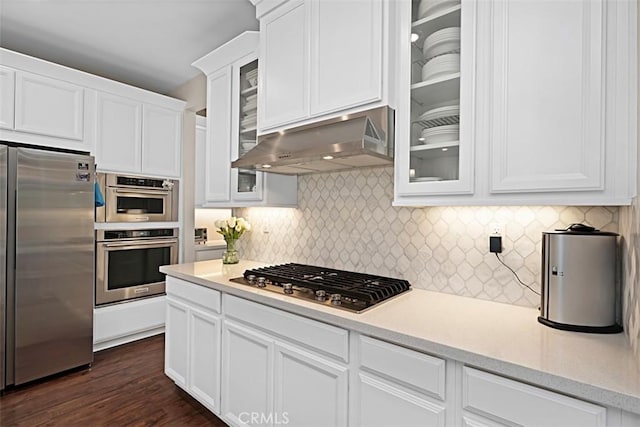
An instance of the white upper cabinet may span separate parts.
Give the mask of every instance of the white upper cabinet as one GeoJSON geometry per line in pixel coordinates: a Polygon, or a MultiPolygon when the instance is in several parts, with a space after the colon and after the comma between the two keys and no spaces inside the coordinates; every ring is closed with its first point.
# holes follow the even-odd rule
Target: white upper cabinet
{"type": "Polygon", "coordinates": [[[181,163],[182,119],[182,112],[151,105],[143,105],[142,136],[142,174],[180,176],[181,163]]]}
{"type": "Polygon", "coordinates": [[[406,195],[409,205],[412,197],[430,195],[472,194],[474,189],[474,154],[475,150],[474,119],[474,87],[476,63],[475,2],[443,2],[444,6],[422,8],[419,1],[397,3],[400,40],[399,39],[398,100],[396,123],[396,149],[395,172],[397,201],[406,195]]]}
{"type": "Polygon", "coordinates": [[[207,82],[207,143],[205,147],[206,159],[205,180],[205,201],[221,202],[230,201],[230,166],[231,156],[230,152],[231,146],[230,142],[231,136],[231,86],[232,82],[231,67],[229,66],[209,76],[207,82]]]}
{"type": "Polygon", "coordinates": [[[159,176],[180,177],[182,130],[182,112],[140,102],[134,99],[106,93],[97,93],[96,122],[96,162],[99,170],[159,176]]]}
{"type": "Polygon", "coordinates": [[[282,6],[278,13],[269,15],[261,21],[260,44],[260,59],[259,100],[260,128],[268,128],[306,118],[309,112],[308,99],[308,87],[309,83],[308,72],[309,53],[308,44],[308,27],[306,15],[306,6],[304,1],[295,1],[282,6]]]}
{"type": "Polygon", "coordinates": [[[388,15],[388,4],[387,0],[373,1],[348,0],[338,1],[291,0],[282,2],[275,8],[273,2],[257,6],[257,15],[260,20],[260,93],[259,98],[260,112],[258,126],[260,133],[334,113],[343,112],[374,103],[381,104],[384,99],[387,75],[384,71],[388,50],[383,42],[388,31],[388,26],[385,20],[388,15]]]}
{"type": "MultiPolygon", "coordinates": [[[[242,34],[192,64],[207,74],[207,113],[204,143],[204,164],[195,163],[201,168],[205,168],[203,172],[196,172],[196,178],[202,181],[195,188],[205,188],[201,207],[221,208],[259,206],[297,206],[297,177],[266,173],[249,169],[231,168],[231,162],[257,146],[257,123],[261,108],[258,101],[260,89],[258,51],[259,36],[257,32],[249,31],[242,34]]],[[[196,195],[196,202],[200,196],[196,195]]],[[[199,127],[203,128],[202,122],[199,127]]]]}
{"type": "Polygon", "coordinates": [[[28,56],[0,48],[0,139],[20,143],[42,146],[85,151],[94,154],[99,170],[170,177],[181,177],[182,121],[185,102],[28,56]]]}
{"type": "Polygon", "coordinates": [[[560,1],[550,2],[524,1],[513,2],[498,0],[492,2],[493,39],[491,45],[493,52],[489,133],[491,182],[490,189],[491,193],[532,191],[602,190],[604,186],[605,120],[605,26],[603,1],[560,1]]]}
{"type": "Polygon", "coordinates": [[[0,66],[0,128],[10,129],[14,129],[14,110],[15,70],[0,66]]]}
{"type": "Polygon", "coordinates": [[[196,122],[195,147],[195,192],[194,203],[196,207],[201,207],[205,202],[205,184],[206,176],[205,172],[206,168],[206,117],[196,115],[196,122]]]}
{"type": "Polygon", "coordinates": [[[312,116],[377,101],[382,98],[383,14],[384,1],[351,1],[314,1],[306,3],[310,9],[311,24],[310,29],[311,38],[310,79],[311,90],[310,101],[310,112],[312,116]]]}
{"type": "Polygon", "coordinates": [[[15,79],[15,130],[25,132],[77,140],[82,140],[83,136],[84,98],[83,88],[79,86],[62,81],[24,72],[17,72],[15,79]]]}
{"type": "Polygon", "coordinates": [[[413,23],[407,24],[408,2],[397,2],[400,30],[397,45],[400,53],[396,142],[395,205],[628,205],[637,192],[637,38],[637,2],[596,0],[590,1],[561,0],[548,2],[521,0],[461,1],[459,24],[448,19],[456,16],[455,5],[449,4],[448,9],[435,7],[422,18],[419,0],[413,0],[413,23]],[[417,61],[421,38],[460,24],[460,66],[457,86],[454,73],[442,74],[428,81],[417,75],[450,53],[438,50],[438,44],[447,44],[442,38],[431,45],[438,55],[417,61]],[[422,115],[446,106],[459,93],[459,139],[454,141],[453,133],[444,142],[437,133],[454,123],[442,122],[432,129],[422,115]],[[409,32],[419,37],[410,49],[409,32]]]}
{"type": "Polygon", "coordinates": [[[139,173],[140,169],[142,137],[142,105],[138,102],[118,96],[103,93],[99,93],[97,97],[96,142],[96,159],[97,167],[101,170],[135,173],[139,173]]]}

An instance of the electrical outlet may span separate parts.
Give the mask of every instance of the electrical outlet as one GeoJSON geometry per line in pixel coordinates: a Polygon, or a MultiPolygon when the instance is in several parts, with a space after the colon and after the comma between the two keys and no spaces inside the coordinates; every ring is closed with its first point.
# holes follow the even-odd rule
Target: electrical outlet
{"type": "Polygon", "coordinates": [[[490,229],[490,233],[488,233],[492,236],[503,236],[504,234],[505,223],[491,223],[489,227],[490,229]]]}

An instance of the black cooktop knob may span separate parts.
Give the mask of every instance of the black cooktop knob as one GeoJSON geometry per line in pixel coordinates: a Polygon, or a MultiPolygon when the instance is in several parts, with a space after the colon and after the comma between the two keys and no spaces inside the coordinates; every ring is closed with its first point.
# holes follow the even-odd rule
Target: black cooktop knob
{"type": "Polygon", "coordinates": [[[315,293],[316,299],[319,301],[324,301],[326,298],[326,291],[322,290],[316,290],[315,293]]]}
{"type": "Polygon", "coordinates": [[[290,283],[283,283],[282,288],[283,286],[283,292],[286,294],[293,294],[293,285],[290,283]]]}
{"type": "Polygon", "coordinates": [[[257,280],[257,286],[260,287],[266,287],[266,281],[265,277],[258,277],[257,280]]]}

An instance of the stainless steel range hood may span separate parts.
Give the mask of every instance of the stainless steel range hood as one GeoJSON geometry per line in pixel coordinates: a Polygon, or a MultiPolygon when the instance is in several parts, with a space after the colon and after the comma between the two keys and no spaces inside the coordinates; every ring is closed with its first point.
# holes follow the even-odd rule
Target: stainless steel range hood
{"type": "Polygon", "coordinates": [[[252,169],[289,175],[294,175],[343,170],[362,167],[388,166],[393,164],[394,111],[388,107],[381,107],[286,130],[263,135],[259,137],[257,145],[231,164],[235,168],[252,169]]]}

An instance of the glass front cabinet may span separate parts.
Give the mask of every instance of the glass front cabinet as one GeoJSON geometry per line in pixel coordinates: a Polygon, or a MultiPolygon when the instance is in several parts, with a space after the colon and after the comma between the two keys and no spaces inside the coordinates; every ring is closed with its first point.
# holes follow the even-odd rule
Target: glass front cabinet
{"type": "MultiPolygon", "coordinates": [[[[234,71],[232,89],[232,102],[238,105],[231,110],[237,113],[232,126],[234,133],[231,140],[232,144],[231,157],[233,161],[257,145],[257,107],[258,85],[258,60],[254,57],[247,57],[239,62],[233,69],[234,71]]],[[[231,168],[232,198],[236,200],[262,200],[262,172],[256,172],[255,170],[231,168]]]]}
{"type": "Polygon", "coordinates": [[[474,28],[475,2],[455,0],[441,1],[413,0],[398,3],[400,31],[398,77],[398,97],[396,129],[395,205],[421,204],[417,199],[426,196],[438,196],[472,194],[474,189],[473,174],[474,141],[473,120],[474,115],[473,98],[473,87],[475,64],[474,28]]]}
{"type": "Polygon", "coordinates": [[[273,174],[247,169],[231,168],[231,163],[257,145],[257,120],[259,84],[259,65],[258,54],[259,32],[247,31],[196,61],[193,65],[203,71],[207,77],[207,100],[204,151],[204,161],[198,158],[196,163],[202,165],[205,171],[196,175],[205,183],[200,183],[199,188],[204,189],[204,194],[199,196],[202,207],[225,208],[259,206],[292,207],[297,206],[297,177],[273,174]]]}

